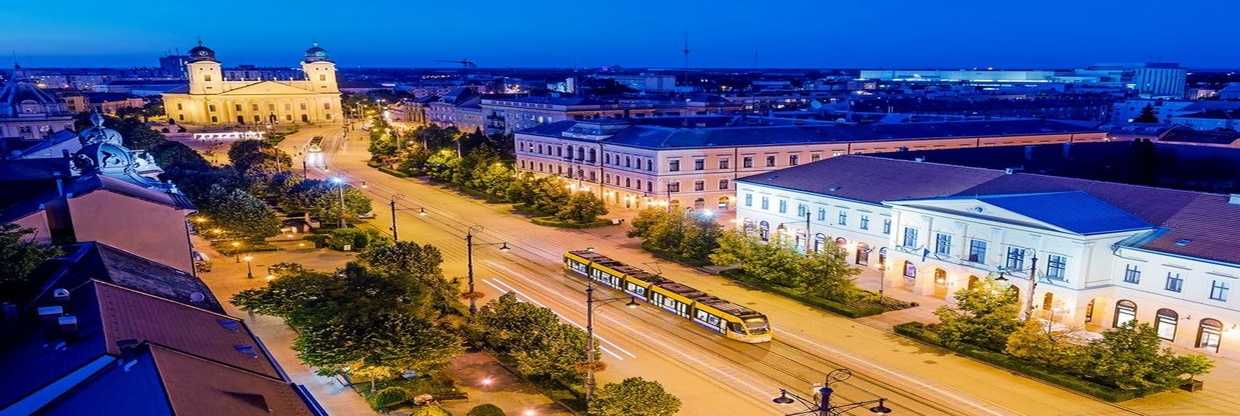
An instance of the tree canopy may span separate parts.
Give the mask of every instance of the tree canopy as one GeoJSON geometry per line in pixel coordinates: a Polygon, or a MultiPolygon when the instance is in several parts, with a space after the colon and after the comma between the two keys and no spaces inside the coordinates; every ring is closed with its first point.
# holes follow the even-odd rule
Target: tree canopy
{"type": "Polygon", "coordinates": [[[60,254],[60,250],[55,247],[34,241],[34,231],[11,223],[0,225],[0,299],[11,301],[17,301],[39,283],[32,280],[32,275],[36,268],[48,260],[60,254]]]}
{"type": "Polygon", "coordinates": [[[625,378],[621,383],[610,383],[602,387],[593,398],[588,411],[589,416],[668,416],[675,415],[680,410],[681,402],[677,397],[665,391],[662,385],[656,381],[649,381],[639,377],[625,378]]]}

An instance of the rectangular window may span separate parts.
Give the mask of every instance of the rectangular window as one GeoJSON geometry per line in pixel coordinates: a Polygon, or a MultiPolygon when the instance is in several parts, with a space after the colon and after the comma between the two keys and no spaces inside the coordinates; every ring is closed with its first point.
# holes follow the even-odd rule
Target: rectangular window
{"type": "Polygon", "coordinates": [[[856,225],[862,229],[862,230],[866,230],[870,229],[870,217],[869,215],[861,214],[861,222],[856,225]]]}
{"type": "Polygon", "coordinates": [[[695,181],[694,186],[694,190],[697,191],[704,191],[704,181],[695,181]]]}
{"type": "Polygon", "coordinates": [[[837,224],[842,226],[846,226],[847,224],[847,215],[848,215],[846,211],[841,210],[838,215],[837,218],[837,224]]]}
{"type": "Polygon", "coordinates": [[[986,242],[981,240],[971,240],[968,256],[968,261],[975,263],[985,263],[986,257],[986,242]]]}
{"type": "Polygon", "coordinates": [[[674,172],[679,171],[680,169],[680,161],[678,160],[673,160],[669,162],[669,171],[674,172]]]}
{"type": "Polygon", "coordinates": [[[680,183],[678,182],[672,182],[668,184],[668,191],[671,192],[679,192],[680,190],[680,183]]]}
{"type": "Polygon", "coordinates": [[[699,171],[704,170],[704,159],[696,159],[694,162],[694,169],[695,171],[699,171]]]}
{"type": "Polygon", "coordinates": [[[1048,255],[1046,276],[1050,279],[1061,281],[1065,280],[1066,264],[1067,259],[1065,256],[1055,255],[1048,255]]]}
{"type": "Polygon", "coordinates": [[[790,155],[789,158],[789,164],[790,166],[794,166],[798,165],[799,161],[799,156],[797,155],[790,155]]]}
{"type": "Polygon", "coordinates": [[[631,178],[626,177],[625,180],[625,186],[626,188],[631,187],[631,178]]]}
{"type": "Polygon", "coordinates": [[[766,159],[766,167],[772,167],[776,166],[776,157],[774,156],[767,156],[766,159]]]}
{"type": "Polygon", "coordinates": [[[765,196],[763,196],[762,198],[761,196],[760,207],[761,209],[765,210],[769,209],[769,198],[765,196]]]}
{"type": "Polygon", "coordinates": [[[787,211],[787,201],[782,199],[778,201],[778,212],[781,213],[786,213],[787,211]]]}
{"type": "Polygon", "coordinates": [[[729,164],[729,160],[727,159],[721,159],[719,162],[719,169],[723,170],[730,169],[729,164]]]}
{"type": "Polygon", "coordinates": [[[752,207],[753,198],[752,194],[747,193],[744,197],[744,203],[746,207],[752,207]]]}
{"type": "Polygon", "coordinates": [[[803,217],[807,215],[808,213],[808,209],[805,204],[798,203],[797,206],[797,213],[798,217],[803,217]]]}
{"type": "Polygon", "coordinates": [[[240,104],[236,104],[234,105],[235,111],[240,112],[242,111],[242,107],[240,104]]]}
{"type": "Polygon", "coordinates": [[[812,154],[811,155],[811,162],[820,160],[821,159],[821,155],[816,153],[812,154]]]}
{"type": "Polygon", "coordinates": [[[653,183],[652,181],[648,181],[646,182],[647,186],[646,192],[653,192],[653,183]]]}
{"type": "Polygon", "coordinates": [[[651,172],[654,170],[653,167],[653,161],[652,159],[648,159],[647,161],[646,159],[646,170],[651,172]]]}
{"type": "Polygon", "coordinates": [[[891,233],[891,227],[892,223],[891,219],[887,218],[883,218],[883,225],[882,230],[883,234],[888,235],[891,233]]]}
{"type": "Polygon", "coordinates": [[[827,214],[827,210],[824,208],[819,208],[818,210],[817,217],[818,221],[825,221],[826,219],[827,214]]]}
{"type": "Polygon", "coordinates": [[[904,236],[903,240],[902,245],[907,248],[915,248],[917,245],[917,239],[918,229],[911,227],[906,227],[904,230],[904,236]]]}
{"type": "Polygon", "coordinates": [[[1009,271],[1018,272],[1024,269],[1025,250],[1023,248],[1013,247],[1008,247],[1005,264],[1005,268],[1009,271]]]}
{"type": "Polygon", "coordinates": [[[951,246],[951,237],[949,234],[939,233],[936,235],[935,254],[938,255],[949,255],[951,246]]]}
{"type": "Polygon", "coordinates": [[[1210,299],[1220,301],[1226,301],[1229,289],[1229,283],[1224,281],[1214,280],[1212,284],[1210,295],[1210,299]]]}
{"type": "Polygon", "coordinates": [[[1141,272],[1138,265],[1130,264],[1126,266],[1126,267],[1123,279],[1124,282],[1129,283],[1136,284],[1140,282],[1141,272]]]}
{"type": "Polygon", "coordinates": [[[1165,287],[1166,290],[1178,293],[1182,291],[1182,287],[1183,281],[1179,273],[1173,272],[1169,272],[1167,276],[1165,287]]]}
{"type": "Polygon", "coordinates": [[[753,158],[751,157],[744,157],[743,160],[743,168],[752,168],[753,166],[753,158]]]}
{"type": "Polygon", "coordinates": [[[917,271],[916,269],[916,265],[910,261],[904,261],[904,268],[903,275],[908,278],[916,278],[917,271]]]}
{"type": "Polygon", "coordinates": [[[719,190],[728,190],[729,188],[729,181],[726,179],[721,179],[723,180],[719,180],[719,190]]]}

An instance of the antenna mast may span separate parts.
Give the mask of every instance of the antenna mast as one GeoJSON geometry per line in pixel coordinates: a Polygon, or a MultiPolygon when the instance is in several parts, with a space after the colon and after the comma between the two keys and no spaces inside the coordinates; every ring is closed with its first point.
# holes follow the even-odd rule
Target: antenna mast
{"type": "Polygon", "coordinates": [[[688,70],[689,64],[689,57],[690,51],[687,38],[687,33],[683,33],[683,46],[681,51],[683,55],[684,64],[684,68],[688,70]]]}

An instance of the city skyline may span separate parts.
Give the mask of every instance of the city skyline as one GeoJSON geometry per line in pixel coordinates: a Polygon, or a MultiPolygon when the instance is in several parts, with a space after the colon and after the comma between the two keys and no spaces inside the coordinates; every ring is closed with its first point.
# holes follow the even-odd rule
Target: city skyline
{"type": "Polygon", "coordinates": [[[1240,6],[1222,1],[1181,2],[1172,7],[1152,1],[1125,2],[1108,0],[1083,5],[1051,1],[1036,9],[964,1],[937,8],[904,1],[873,5],[790,3],[777,8],[729,2],[721,5],[644,3],[575,5],[565,2],[543,2],[513,11],[496,2],[458,10],[445,5],[406,5],[384,1],[367,8],[340,9],[327,2],[249,5],[249,13],[224,13],[135,2],[103,5],[74,0],[48,5],[12,5],[0,18],[0,52],[28,67],[119,67],[154,66],[158,55],[190,49],[200,37],[228,65],[286,66],[314,41],[327,48],[342,67],[454,67],[450,60],[471,59],[481,67],[684,67],[686,39],[689,51],[687,66],[702,68],[986,68],[1063,68],[1110,62],[1172,61],[1191,68],[1214,69],[1240,66],[1240,53],[1226,42],[1240,32],[1230,26],[1211,24],[1212,19],[1239,11],[1240,6]],[[72,34],[59,28],[74,27],[72,34]]]}

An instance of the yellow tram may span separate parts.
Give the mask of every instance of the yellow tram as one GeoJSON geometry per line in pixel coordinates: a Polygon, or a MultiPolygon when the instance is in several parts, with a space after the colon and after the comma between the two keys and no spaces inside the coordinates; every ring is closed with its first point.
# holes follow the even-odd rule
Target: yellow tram
{"type": "Polygon", "coordinates": [[[764,315],[756,311],[707,294],[685,285],[625,264],[589,250],[578,250],[565,253],[563,257],[565,270],[590,279],[665,310],[729,338],[748,343],[769,342],[772,338],[768,321],[764,315]]]}

